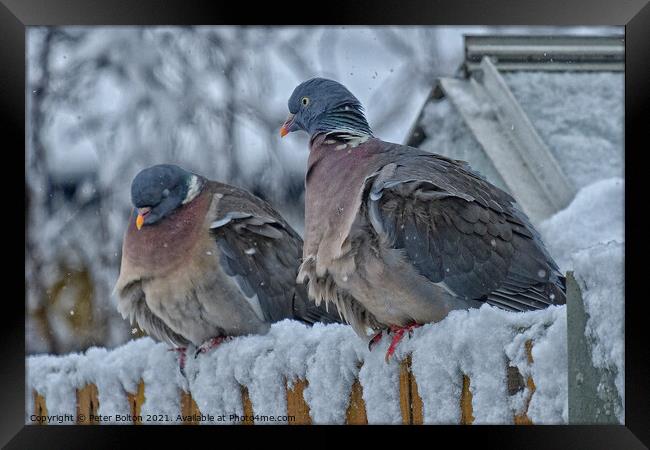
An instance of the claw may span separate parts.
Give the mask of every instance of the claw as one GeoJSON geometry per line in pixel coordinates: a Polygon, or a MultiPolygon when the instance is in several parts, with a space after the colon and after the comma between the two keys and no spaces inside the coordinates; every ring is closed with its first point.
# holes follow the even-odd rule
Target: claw
{"type": "Polygon", "coordinates": [[[400,329],[393,330],[395,334],[393,337],[390,345],[385,356],[385,360],[387,364],[389,360],[392,355],[393,355],[398,344],[401,340],[403,337],[405,330],[406,329],[400,329]]]}
{"type": "Polygon", "coordinates": [[[231,339],[231,336],[217,336],[219,337],[214,337],[203,343],[196,351],[193,358],[197,358],[200,353],[205,353],[212,349],[216,348],[223,342],[231,339]]]}
{"type": "Polygon", "coordinates": [[[371,339],[368,344],[368,347],[369,351],[372,351],[372,348],[381,340],[383,332],[381,331],[380,331],[374,335],[371,339]]]}
{"type": "Polygon", "coordinates": [[[385,361],[388,363],[389,359],[394,353],[397,346],[404,336],[405,332],[408,332],[410,338],[412,335],[413,329],[422,326],[422,324],[412,323],[402,327],[393,325],[390,326],[390,331],[394,332],[394,335],[385,357],[385,361]]]}

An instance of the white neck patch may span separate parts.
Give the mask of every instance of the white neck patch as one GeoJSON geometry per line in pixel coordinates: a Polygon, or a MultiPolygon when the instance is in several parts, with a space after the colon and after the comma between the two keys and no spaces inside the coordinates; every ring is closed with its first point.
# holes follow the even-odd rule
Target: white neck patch
{"type": "Polygon", "coordinates": [[[352,148],[356,147],[361,144],[367,141],[372,135],[356,130],[343,128],[329,131],[326,133],[326,137],[331,135],[335,135],[337,139],[339,139],[343,141],[352,148]]]}
{"type": "Polygon", "coordinates": [[[185,204],[193,200],[200,192],[202,183],[200,181],[198,176],[192,174],[190,181],[188,191],[185,198],[181,204],[185,204]]]}

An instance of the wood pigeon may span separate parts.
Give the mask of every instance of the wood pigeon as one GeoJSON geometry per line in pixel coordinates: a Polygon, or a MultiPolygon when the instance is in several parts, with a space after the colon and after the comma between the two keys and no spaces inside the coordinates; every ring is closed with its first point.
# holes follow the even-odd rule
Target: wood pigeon
{"type": "Polygon", "coordinates": [[[383,141],[373,136],[361,104],[350,91],[338,82],[315,77],[297,86],[288,101],[289,115],[280,132],[281,136],[301,129],[310,135],[310,151],[305,182],[305,240],[298,280],[308,280],[308,295],[317,303],[332,302],[360,336],[367,337],[369,329],[376,333],[368,346],[380,339],[383,330],[395,333],[387,354],[388,359],[405,332],[423,324],[442,320],[451,310],[478,307],[485,303],[511,311],[528,311],[566,302],[564,278],[542,242],[541,237],[510,195],[490,183],[466,163],[406,146],[383,141]]]}
{"type": "Polygon", "coordinates": [[[120,274],[114,290],[119,296],[118,309],[122,316],[136,322],[141,329],[156,339],[183,348],[192,342],[201,352],[213,347],[226,337],[267,333],[271,323],[289,318],[312,324],[316,322],[341,322],[338,313],[333,307],[329,312],[308,299],[305,287],[295,283],[301,255],[302,239],[268,203],[240,188],[209,180],[174,165],[156,165],[140,172],[132,182],[131,196],[134,209],[124,236],[120,274]]]}

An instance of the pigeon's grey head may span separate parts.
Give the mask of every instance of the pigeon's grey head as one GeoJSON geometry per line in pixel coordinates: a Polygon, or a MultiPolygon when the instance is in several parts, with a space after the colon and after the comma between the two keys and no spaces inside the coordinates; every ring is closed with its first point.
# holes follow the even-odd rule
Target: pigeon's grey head
{"type": "Polygon", "coordinates": [[[147,168],[138,173],[131,184],[131,199],[137,213],[136,224],[138,230],[144,225],[153,224],[167,216],[177,208],[193,199],[199,194],[203,184],[202,178],[175,165],[163,164],[147,168]]]}
{"type": "Polygon", "coordinates": [[[335,81],[323,78],[313,78],[298,85],[293,92],[288,102],[289,114],[280,131],[282,137],[291,132],[301,130],[305,131],[311,136],[321,133],[326,133],[345,137],[356,136],[371,136],[371,131],[363,112],[363,107],[357,98],[343,85],[335,81]]]}

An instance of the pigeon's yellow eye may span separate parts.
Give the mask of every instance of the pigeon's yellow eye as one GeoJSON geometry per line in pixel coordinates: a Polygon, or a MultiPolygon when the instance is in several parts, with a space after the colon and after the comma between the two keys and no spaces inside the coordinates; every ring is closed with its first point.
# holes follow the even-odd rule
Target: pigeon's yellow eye
{"type": "Polygon", "coordinates": [[[308,105],[310,101],[308,97],[302,97],[301,101],[302,105],[306,106],[308,105]]]}

